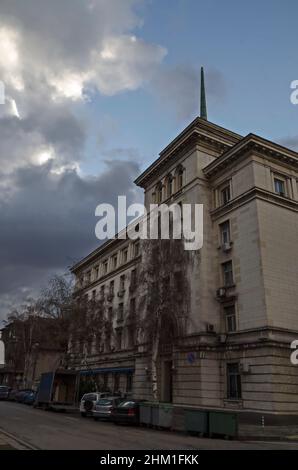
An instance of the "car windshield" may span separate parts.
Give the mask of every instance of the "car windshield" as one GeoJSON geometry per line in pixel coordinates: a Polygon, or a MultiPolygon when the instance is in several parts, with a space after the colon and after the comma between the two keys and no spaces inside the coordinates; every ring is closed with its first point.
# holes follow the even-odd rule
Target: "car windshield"
{"type": "Polygon", "coordinates": [[[8,390],[8,387],[6,386],[0,386],[0,390],[4,391],[2,390],[8,390]]]}
{"type": "Polygon", "coordinates": [[[97,405],[106,406],[112,405],[113,401],[114,400],[106,399],[101,399],[97,401],[97,405]]]}

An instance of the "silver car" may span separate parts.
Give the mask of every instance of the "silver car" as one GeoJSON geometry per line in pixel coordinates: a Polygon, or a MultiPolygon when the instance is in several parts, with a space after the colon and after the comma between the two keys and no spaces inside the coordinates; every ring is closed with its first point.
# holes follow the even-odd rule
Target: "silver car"
{"type": "Polygon", "coordinates": [[[82,417],[85,417],[89,415],[92,415],[92,413],[98,400],[100,400],[100,399],[111,395],[111,392],[92,392],[90,393],[84,394],[81,400],[80,405],[80,412],[82,417]]]}
{"type": "Polygon", "coordinates": [[[95,406],[92,412],[92,413],[94,420],[103,419],[110,419],[113,411],[123,399],[122,397],[122,399],[118,397],[109,397],[105,398],[102,398],[96,402],[95,406]]]}

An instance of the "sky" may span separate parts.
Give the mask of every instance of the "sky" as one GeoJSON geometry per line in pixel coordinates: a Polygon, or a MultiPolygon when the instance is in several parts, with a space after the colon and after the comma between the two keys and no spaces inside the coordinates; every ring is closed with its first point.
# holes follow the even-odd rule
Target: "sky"
{"type": "Polygon", "coordinates": [[[126,195],[131,202],[142,202],[142,193],[132,182],[171,140],[199,114],[199,69],[204,65],[209,120],[243,135],[253,132],[298,150],[298,107],[290,102],[291,82],[298,79],[297,54],[297,25],[298,3],[294,0],[235,1],[203,0],[50,0],[0,0],[0,79],[5,87],[5,101],[0,108],[0,320],[27,297],[34,296],[53,274],[67,271],[71,265],[100,244],[94,234],[96,206],[102,202],[115,204],[118,195],[126,195]]]}

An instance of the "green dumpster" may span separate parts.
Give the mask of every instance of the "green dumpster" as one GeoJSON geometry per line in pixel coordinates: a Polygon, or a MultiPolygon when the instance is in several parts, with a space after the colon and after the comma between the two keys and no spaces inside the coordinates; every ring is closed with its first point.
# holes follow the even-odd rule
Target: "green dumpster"
{"type": "Polygon", "coordinates": [[[147,403],[145,402],[140,404],[139,413],[140,411],[140,424],[152,425],[152,407],[150,403],[147,403]]]}
{"type": "Polygon", "coordinates": [[[233,437],[237,436],[238,426],[237,414],[235,413],[209,411],[209,431],[210,435],[215,434],[233,437]]]}
{"type": "Polygon", "coordinates": [[[186,410],[185,413],[185,429],[188,433],[189,432],[204,434],[208,434],[208,411],[198,410],[186,410]]]}
{"type": "Polygon", "coordinates": [[[173,417],[173,406],[170,404],[164,403],[160,403],[162,404],[153,405],[152,408],[152,424],[155,426],[166,428],[170,428],[172,427],[173,417]]]}

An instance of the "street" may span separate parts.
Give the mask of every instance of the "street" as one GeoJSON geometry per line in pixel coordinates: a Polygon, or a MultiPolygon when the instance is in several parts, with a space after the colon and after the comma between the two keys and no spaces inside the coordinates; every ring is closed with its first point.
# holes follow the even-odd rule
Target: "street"
{"type": "Polygon", "coordinates": [[[239,449],[269,450],[273,449],[282,450],[297,449],[297,443],[285,442],[243,442],[203,438],[165,431],[159,431],[140,427],[118,426],[108,422],[95,422],[89,418],[81,418],[79,414],[58,413],[40,410],[24,405],[12,402],[0,401],[0,431],[5,431],[37,449],[50,450],[135,450],[168,450],[239,449]]]}

